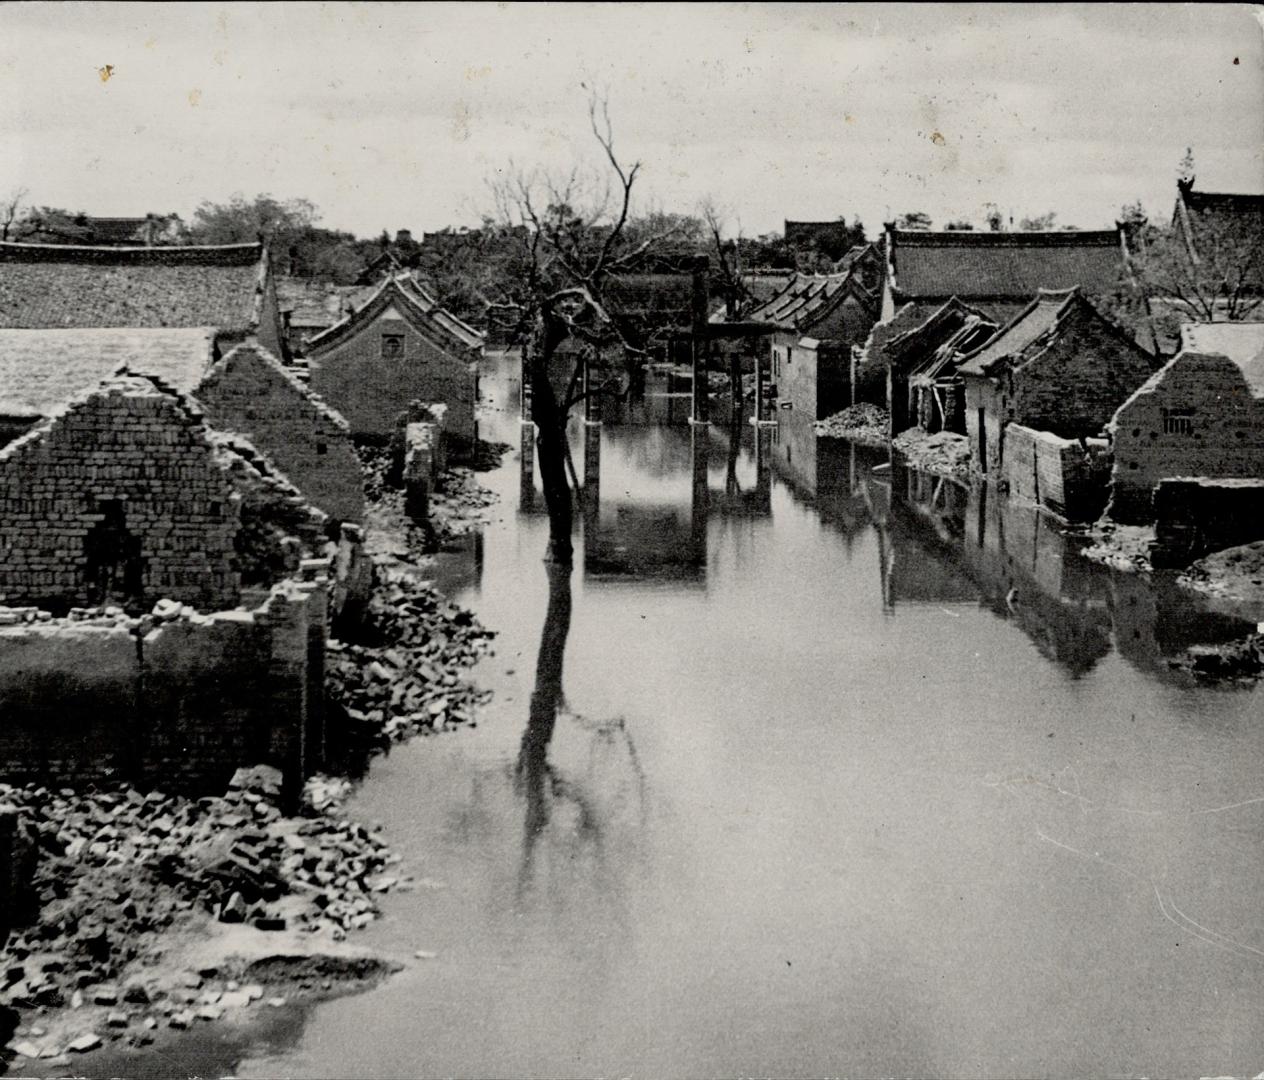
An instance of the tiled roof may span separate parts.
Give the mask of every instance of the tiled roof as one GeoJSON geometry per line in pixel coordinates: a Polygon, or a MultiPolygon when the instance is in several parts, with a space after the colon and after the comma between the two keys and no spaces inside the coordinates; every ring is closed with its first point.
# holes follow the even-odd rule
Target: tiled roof
{"type": "Polygon", "coordinates": [[[898,335],[888,342],[885,353],[889,361],[907,369],[910,374],[938,372],[969,350],[978,348],[995,334],[998,328],[985,314],[954,297],[928,316],[921,324],[898,335]]]}
{"type": "Polygon", "coordinates": [[[289,314],[290,327],[315,331],[325,329],[344,318],[348,310],[361,304],[372,296],[377,287],[343,286],[286,276],[277,278],[276,283],[279,311],[289,314]]]}
{"type": "Polygon", "coordinates": [[[0,326],[15,328],[96,327],[214,327],[222,333],[248,331],[257,326],[266,268],[266,251],[258,244],[205,247],[150,247],[122,248],[0,243],[0,326]]]}
{"type": "Polygon", "coordinates": [[[985,376],[997,374],[1003,365],[1017,367],[1045,348],[1060,335],[1072,316],[1079,315],[1098,320],[1115,329],[1122,341],[1142,352],[1139,346],[1096,311],[1079,288],[1060,291],[1042,290],[1034,301],[985,345],[968,356],[958,368],[959,373],[985,376]]]}
{"type": "Polygon", "coordinates": [[[1264,194],[1206,192],[1194,190],[1191,184],[1178,183],[1178,199],[1189,212],[1213,219],[1219,224],[1244,227],[1258,233],[1264,231],[1264,194]]]}
{"type": "Polygon", "coordinates": [[[123,367],[138,375],[155,376],[184,394],[192,390],[205,375],[213,357],[214,328],[169,329],[101,328],[83,329],[0,329],[0,415],[19,417],[47,416],[65,401],[105,380],[123,367]]]}
{"type": "Polygon", "coordinates": [[[451,312],[441,306],[436,298],[410,275],[402,275],[399,280],[414,297],[426,313],[441,326],[452,337],[467,349],[478,349],[484,345],[484,335],[451,312]]]}
{"type": "Polygon", "coordinates": [[[306,346],[309,353],[329,348],[355,333],[393,302],[398,303],[400,311],[418,331],[452,354],[467,360],[474,358],[483,343],[483,336],[436,304],[427,292],[405,275],[395,278],[386,278],[364,304],[329,328],[307,339],[306,346]]]}
{"type": "Polygon", "coordinates": [[[806,331],[827,314],[851,291],[872,301],[870,294],[848,273],[819,275],[801,273],[793,275],[783,289],[762,305],[747,313],[744,318],[749,321],[774,323],[789,329],[806,331]]]}
{"type": "Polygon", "coordinates": [[[1118,284],[1124,270],[1123,248],[1119,231],[1086,232],[1070,231],[1027,233],[927,232],[889,229],[886,235],[893,269],[891,285],[898,302],[918,300],[945,300],[954,295],[964,300],[1027,300],[1040,289],[1063,289],[1079,286],[1091,293],[1109,291],[1118,284]]]}

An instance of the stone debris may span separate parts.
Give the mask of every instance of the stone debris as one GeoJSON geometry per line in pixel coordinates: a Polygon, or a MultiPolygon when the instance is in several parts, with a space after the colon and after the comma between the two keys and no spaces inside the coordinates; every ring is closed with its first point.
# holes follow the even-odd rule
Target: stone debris
{"type": "Polygon", "coordinates": [[[455,670],[473,664],[486,650],[492,634],[479,625],[470,612],[451,605],[432,586],[383,565],[379,569],[379,584],[369,605],[367,640],[373,644],[331,643],[326,670],[331,699],[341,705],[354,726],[361,730],[369,741],[396,742],[418,734],[430,734],[474,722],[476,707],[490,695],[460,680],[455,670]]]}
{"type": "MultiPolygon", "coordinates": [[[[34,924],[14,929],[0,954],[0,1006],[18,1009],[100,1006],[99,1034],[79,1037],[68,1049],[81,1053],[109,1039],[157,1026],[155,1011],[174,1029],[187,1028],[193,1019],[211,1020],[265,998],[262,984],[228,985],[215,969],[179,972],[162,980],[148,973],[158,935],[202,912],[272,930],[291,925],[338,940],[377,917],[377,902],[395,880],[382,872],[397,861],[375,832],[344,817],[334,800],[323,800],[319,809],[308,801],[300,817],[284,817],[278,808],[279,774],[269,768],[239,770],[225,796],[194,799],[125,787],[94,792],[0,785],[0,802],[16,809],[32,831],[41,851],[33,885],[39,905],[34,924]]],[[[323,782],[345,793],[345,782],[323,782]]],[[[317,777],[308,788],[318,791],[323,781],[317,777]]]]}
{"type": "Polygon", "coordinates": [[[891,444],[908,466],[928,472],[951,477],[965,477],[971,474],[971,454],[967,436],[947,431],[928,433],[922,428],[914,427],[897,435],[891,444]]]}
{"type": "Polygon", "coordinates": [[[67,1045],[66,1049],[78,1053],[88,1052],[101,1046],[103,1041],[101,1037],[95,1033],[87,1033],[74,1039],[67,1045]]]}
{"type": "Polygon", "coordinates": [[[885,445],[888,440],[889,414],[884,407],[868,403],[857,403],[814,424],[815,433],[820,436],[842,438],[868,445],[885,445]]]}

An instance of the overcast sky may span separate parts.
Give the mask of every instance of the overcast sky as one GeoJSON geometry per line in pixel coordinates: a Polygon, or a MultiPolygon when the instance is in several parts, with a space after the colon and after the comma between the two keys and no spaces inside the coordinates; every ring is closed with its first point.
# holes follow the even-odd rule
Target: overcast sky
{"type": "Polygon", "coordinates": [[[200,200],[261,192],[312,199],[328,225],[363,233],[474,222],[490,205],[486,179],[509,162],[557,167],[593,158],[582,84],[607,88],[620,151],[644,161],[643,201],[686,212],[709,194],[749,236],[781,227],[782,220],[860,216],[872,235],[888,214],[923,209],[940,225],[955,216],[978,219],[989,200],[1017,218],[1055,209],[1059,223],[1108,228],[1123,203],[1139,198],[1156,214],[1170,214],[1177,163],[1186,145],[1195,148],[1199,187],[1264,192],[1264,56],[1259,8],[1239,5],[661,5],[99,4],[7,3],[0,7],[0,194],[25,186],[35,202],[110,216],[174,210],[187,218],[200,200]]]}

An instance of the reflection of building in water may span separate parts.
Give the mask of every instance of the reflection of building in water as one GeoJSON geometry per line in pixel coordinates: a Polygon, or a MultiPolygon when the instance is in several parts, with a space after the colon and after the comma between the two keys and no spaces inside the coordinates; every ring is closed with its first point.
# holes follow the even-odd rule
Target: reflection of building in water
{"type": "Polygon", "coordinates": [[[1240,619],[1206,610],[1197,598],[1162,576],[1148,577],[1133,573],[1110,574],[1108,596],[1114,627],[1116,649],[1138,669],[1185,682],[1193,678],[1187,672],[1173,670],[1169,662],[1193,645],[1221,643],[1241,638],[1253,632],[1255,625],[1240,619]]]}
{"type": "MultiPolygon", "coordinates": [[[[632,423],[576,424],[572,430],[576,518],[582,525],[585,576],[598,580],[636,580],[663,579],[703,582],[707,561],[707,524],[710,519],[753,519],[770,517],[770,433],[767,428],[643,423],[645,413],[633,406],[632,423]]],[[[524,424],[520,435],[519,512],[539,515],[546,512],[535,463],[534,428],[524,424]]]]}
{"type": "Polygon", "coordinates": [[[873,477],[869,482],[871,501],[879,534],[884,603],[891,609],[901,603],[928,604],[975,602],[980,592],[963,565],[960,552],[964,513],[964,489],[950,481],[894,465],[888,474],[873,477]]]}
{"type": "Polygon", "coordinates": [[[885,450],[860,446],[840,439],[817,437],[811,420],[802,414],[781,413],[771,431],[770,461],[772,470],[799,502],[816,509],[822,522],[836,529],[850,540],[871,520],[866,494],[866,484],[874,466],[887,462],[888,455],[885,450]]]}
{"type": "Polygon", "coordinates": [[[1073,542],[1062,532],[1058,522],[1034,507],[998,497],[995,490],[976,482],[969,491],[963,551],[987,605],[998,614],[1013,620],[1043,653],[1077,676],[1085,674],[1110,652],[1111,623],[1107,601],[1108,575],[1104,568],[1078,556],[1073,542]]]}
{"type": "Polygon", "coordinates": [[[586,578],[598,580],[637,580],[666,579],[704,584],[707,564],[707,528],[710,518],[760,518],[770,514],[770,482],[767,461],[768,432],[740,426],[727,431],[710,426],[633,428],[606,425],[589,427],[585,434],[584,565],[586,578]],[[740,444],[743,437],[753,440],[750,452],[740,444]],[[659,481],[645,486],[646,478],[659,481]],[[679,482],[687,477],[687,489],[679,482]]]}

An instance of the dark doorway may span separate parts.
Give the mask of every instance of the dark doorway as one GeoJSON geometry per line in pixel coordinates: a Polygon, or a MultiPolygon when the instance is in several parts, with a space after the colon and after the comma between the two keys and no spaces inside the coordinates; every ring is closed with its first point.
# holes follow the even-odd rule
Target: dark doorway
{"type": "Polygon", "coordinates": [[[140,606],[143,598],[143,564],[140,540],[128,531],[123,503],[116,499],[98,499],[97,512],[104,516],[94,524],[84,540],[85,572],[89,604],[100,606],[115,604],[126,608],[140,606]]]}

